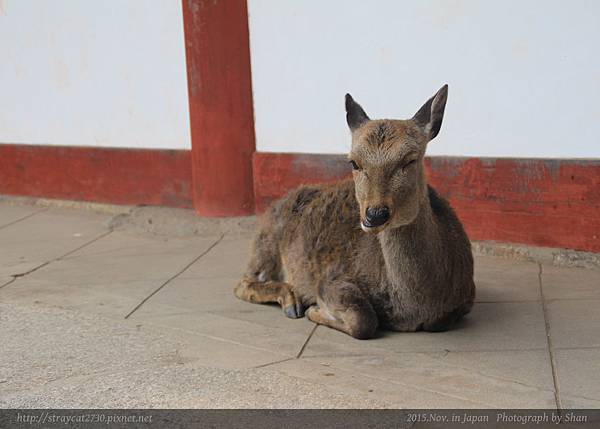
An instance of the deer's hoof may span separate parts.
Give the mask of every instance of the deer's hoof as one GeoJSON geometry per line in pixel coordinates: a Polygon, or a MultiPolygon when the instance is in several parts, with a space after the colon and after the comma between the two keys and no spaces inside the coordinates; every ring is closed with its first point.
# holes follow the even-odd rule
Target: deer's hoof
{"type": "Polygon", "coordinates": [[[300,318],[304,317],[304,308],[302,304],[300,303],[295,303],[284,308],[284,314],[289,318],[300,318]]]}

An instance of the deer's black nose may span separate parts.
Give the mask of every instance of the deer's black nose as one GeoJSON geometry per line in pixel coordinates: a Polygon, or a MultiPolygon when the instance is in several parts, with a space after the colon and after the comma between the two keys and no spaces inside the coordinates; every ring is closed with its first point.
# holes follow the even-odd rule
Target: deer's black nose
{"type": "Polygon", "coordinates": [[[388,207],[384,206],[378,207],[371,207],[367,208],[366,213],[366,219],[364,223],[366,227],[376,227],[384,224],[389,220],[390,214],[388,207]]]}

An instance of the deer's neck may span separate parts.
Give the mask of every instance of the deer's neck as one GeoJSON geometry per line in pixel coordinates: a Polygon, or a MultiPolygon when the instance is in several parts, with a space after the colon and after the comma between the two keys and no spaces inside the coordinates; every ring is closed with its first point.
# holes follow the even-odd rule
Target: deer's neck
{"type": "Polygon", "coordinates": [[[416,219],[410,224],[397,228],[387,229],[378,236],[380,241],[388,280],[393,285],[399,286],[419,283],[419,277],[429,271],[434,260],[439,244],[438,230],[429,201],[428,195],[420,205],[419,213],[416,219]]]}

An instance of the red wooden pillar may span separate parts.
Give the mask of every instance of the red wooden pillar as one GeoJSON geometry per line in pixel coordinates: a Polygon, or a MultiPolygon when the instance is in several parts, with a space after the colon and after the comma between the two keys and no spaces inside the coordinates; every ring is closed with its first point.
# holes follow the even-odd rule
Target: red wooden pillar
{"type": "Polygon", "coordinates": [[[252,170],[252,155],[255,149],[247,5],[245,0],[210,1],[206,0],[183,0],[183,11],[187,67],[192,150],[193,201],[197,213],[204,216],[235,216],[254,214],[254,200],[252,170]]]}

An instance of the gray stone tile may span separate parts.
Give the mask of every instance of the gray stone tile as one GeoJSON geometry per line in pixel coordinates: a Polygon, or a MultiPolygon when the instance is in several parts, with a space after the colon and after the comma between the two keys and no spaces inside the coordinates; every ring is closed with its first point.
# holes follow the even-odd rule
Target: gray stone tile
{"type": "Polygon", "coordinates": [[[357,371],[339,366],[334,363],[309,359],[293,359],[276,364],[269,365],[266,369],[305,380],[310,382],[320,384],[321,388],[349,394],[354,397],[374,398],[386,404],[386,408],[425,408],[429,407],[450,408],[482,408],[487,406],[479,402],[473,402],[460,397],[447,395],[409,384],[403,381],[357,371]]]}
{"type": "Polygon", "coordinates": [[[596,415],[593,421],[597,426],[589,426],[592,427],[598,427],[600,424],[600,412],[597,410],[600,410],[600,400],[593,400],[579,396],[572,396],[563,394],[561,397],[561,403],[564,409],[576,409],[595,410],[596,415]]]}
{"type": "MultiPolygon", "coordinates": [[[[52,307],[71,310],[100,315],[121,320],[158,286],[148,281],[139,281],[102,284],[79,284],[75,285],[57,281],[48,281],[23,277],[0,290],[0,298],[3,302],[18,305],[27,305],[35,307],[52,307]]],[[[161,306],[161,313],[176,313],[181,311],[177,308],[170,308],[166,306],[161,306]]]]}
{"type": "Polygon", "coordinates": [[[0,305],[0,325],[3,331],[3,346],[0,350],[0,407],[142,407],[159,406],[172,408],[204,406],[209,407],[271,407],[318,406],[319,401],[327,406],[378,406],[377,401],[354,399],[346,395],[320,391],[310,384],[297,379],[249,367],[272,362],[274,354],[211,338],[183,335],[175,330],[162,331],[136,322],[118,323],[87,314],[51,308],[31,308],[4,304],[0,305]]]}
{"type": "Polygon", "coordinates": [[[106,223],[111,216],[87,212],[81,213],[76,211],[63,209],[50,209],[32,217],[0,230],[0,264],[1,274],[7,275],[25,272],[42,263],[60,256],[88,242],[108,230],[106,223]]]}
{"type": "Polygon", "coordinates": [[[553,344],[555,348],[600,347],[600,304],[600,300],[565,300],[563,301],[552,301],[547,304],[550,329],[553,344]]]}
{"type": "MultiPolygon", "coordinates": [[[[14,261],[10,262],[4,261],[8,265],[0,265],[0,277],[11,279],[14,275],[29,272],[40,266],[44,262],[39,260],[35,261],[29,260],[28,262],[25,257],[19,257],[23,262],[14,261]]],[[[4,263],[0,260],[0,264],[4,263]]]]}
{"type": "MultiPolygon", "coordinates": [[[[108,372],[100,375],[68,379],[46,385],[39,389],[0,398],[0,406],[10,408],[104,408],[117,409],[126,408],[191,409],[200,408],[219,409],[248,408],[252,409],[337,408],[344,409],[383,408],[389,405],[375,396],[359,397],[280,373],[258,369],[246,370],[226,370],[183,363],[178,365],[149,364],[135,367],[123,372],[108,372]]],[[[186,427],[190,423],[179,426],[175,414],[164,427],[186,427]]],[[[397,427],[403,428],[409,425],[400,422],[397,427]]]]}
{"type": "Polygon", "coordinates": [[[18,205],[13,205],[5,203],[0,202],[0,229],[7,225],[40,211],[44,209],[38,206],[18,205]]]}
{"type": "Polygon", "coordinates": [[[208,254],[201,260],[182,275],[182,278],[197,278],[228,277],[239,280],[245,271],[250,256],[251,238],[230,238],[226,237],[208,254]]]}
{"type": "MultiPolygon", "coordinates": [[[[140,300],[109,294],[89,292],[85,293],[80,289],[64,289],[59,287],[50,294],[50,288],[30,284],[26,287],[15,289],[4,295],[2,300],[4,305],[17,309],[31,320],[28,324],[44,323],[45,318],[59,317],[58,323],[66,324],[64,320],[75,321],[79,318],[92,320],[104,325],[128,327],[137,332],[141,329],[157,333],[172,340],[178,340],[178,354],[185,362],[194,361],[222,368],[243,368],[266,364],[273,361],[273,354],[253,348],[244,348],[235,343],[189,333],[184,333],[134,319],[124,320],[124,317],[140,300]]],[[[179,309],[160,305],[161,314],[181,315],[179,309]]],[[[29,335],[47,335],[46,331],[34,330],[29,335]]],[[[95,330],[89,335],[102,335],[103,331],[95,330]]],[[[162,347],[168,347],[170,343],[166,341],[162,347]]],[[[87,329],[85,324],[76,329],[87,329]]],[[[110,329],[105,335],[112,335],[110,329]]],[[[2,328],[10,328],[2,323],[2,328]]],[[[12,323],[17,323],[12,316],[12,323]]]]}
{"type": "Polygon", "coordinates": [[[86,241],[100,232],[108,230],[108,222],[111,218],[111,215],[92,212],[83,212],[75,210],[55,208],[51,208],[23,221],[10,226],[1,230],[1,237],[4,244],[37,243],[54,240],[62,241],[63,240],[86,241]]]}
{"type": "Polygon", "coordinates": [[[314,325],[306,319],[293,320],[285,317],[279,305],[263,305],[250,303],[237,299],[233,293],[233,287],[239,279],[235,278],[199,278],[176,278],[151,299],[154,304],[180,308],[180,312],[205,312],[233,319],[246,321],[266,326],[283,325],[293,330],[299,328],[302,333],[314,325]]]}
{"type": "Polygon", "coordinates": [[[433,353],[388,353],[366,356],[303,358],[324,365],[330,372],[337,367],[354,375],[361,374],[404,387],[460,399],[484,407],[515,408],[546,408],[554,406],[554,396],[551,369],[546,351],[513,351],[509,352],[433,353]]]}
{"type": "Polygon", "coordinates": [[[552,300],[555,299],[600,299],[600,269],[570,268],[544,265],[542,274],[544,295],[546,299],[552,300]]]}
{"type": "Polygon", "coordinates": [[[586,408],[584,407],[597,408],[600,406],[600,348],[596,349],[579,349],[557,350],[554,352],[561,397],[565,405],[577,408],[586,408]]]}
{"type": "Polygon", "coordinates": [[[107,371],[118,371],[133,367],[137,364],[166,355],[173,344],[165,337],[156,336],[151,342],[133,326],[111,323],[92,315],[83,315],[52,308],[17,306],[1,303],[0,308],[0,321],[3,345],[0,349],[0,359],[3,363],[0,368],[0,379],[4,381],[0,386],[0,396],[15,391],[31,389],[57,379],[107,371]]]}
{"type": "MultiPolygon", "coordinates": [[[[273,360],[294,357],[298,354],[314,325],[303,320],[292,320],[284,317],[272,318],[272,323],[268,325],[201,311],[173,314],[165,314],[160,307],[160,303],[150,301],[132,316],[130,320],[173,329],[190,334],[194,334],[227,341],[261,350],[268,350],[274,355],[273,360]]],[[[267,311],[272,309],[258,307],[257,311],[267,311]]]]}
{"type": "MultiPolygon", "coordinates": [[[[291,345],[291,349],[297,352],[310,331],[315,326],[306,319],[290,319],[285,316],[278,305],[261,305],[253,304],[239,300],[233,294],[233,286],[238,279],[226,278],[176,278],[155,295],[151,299],[142,309],[138,310],[135,317],[142,318],[150,316],[154,318],[176,314],[192,319],[196,317],[204,318],[213,316],[220,320],[248,322],[254,325],[270,329],[274,327],[278,328],[277,336],[284,336],[290,334],[295,334],[301,336],[291,345]]],[[[230,333],[222,333],[221,330],[215,330],[214,335],[230,335],[230,333]]]]}
{"type": "Polygon", "coordinates": [[[179,308],[182,311],[190,312],[195,311],[258,311],[260,306],[242,302],[236,298],[233,293],[234,284],[240,279],[234,278],[186,278],[178,277],[172,281],[153,297],[153,302],[159,304],[163,304],[179,308]]]}
{"type": "Polygon", "coordinates": [[[148,234],[142,234],[133,232],[116,230],[104,239],[95,243],[92,245],[80,250],[75,254],[69,256],[64,260],[79,260],[87,258],[97,258],[110,257],[114,255],[126,257],[134,256],[139,257],[145,256],[152,257],[160,256],[166,253],[178,255],[185,254],[190,254],[197,255],[206,250],[207,244],[213,244],[219,237],[208,237],[198,236],[184,237],[155,236],[148,234]]]}
{"type": "Polygon", "coordinates": [[[512,383],[520,384],[553,393],[554,386],[549,354],[547,350],[515,350],[511,351],[469,352],[454,352],[429,354],[433,358],[438,359],[441,365],[455,366],[483,376],[495,378],[512,383]]]}
{"type": "MultiPolygon", "coordinates": [[[[62,260],[56,261],[24,277],[18,279],[0,292],[4,299],[14,302],[38,302],[49,305],[54,305],[117,317],[123,317],[145,298],[178,272],[213,243],[214,239],[199,238],[183,239],[162,239],[154,237],[141,237],[115,232],[62,260]]],[[[182,312],[179,308],[169,309],[166,304],[162,310],[166,313],[182,312]]]]}
{"type": "Polygon", "coordinates": [[[477,289],[476,302],[534,301],[540,300],[539,282],[538,275],[539,269],[537,263],[509,260],[500,258],[479,256],[475,258],[475,281],[477,289]]]}
{"type": "Polygon", "coordinates": [[[329,328],[317,329],[306,350],[307,355],[329,355],[343,353],[368,354],[370,349],[374,347],[399,352],[464,351],[521,350],[546,349],[545,325],[541,303],[535,302],[525,302],[523,303],[476,303],[471,313],[450,331],[437,333],[421,332],[412,333],[382,332],[379,338],[362,342],[355,340],[347,335],[329,328]]]}
{"type": "Polygon", "coordinates": [[[140,281],[147,281],[156,287],[163,281],[178,273],[196,257],[206,250],[214,242],[214,238],[166,239],[139,236],[118,232],[114,232],[109,235],[95,242],[66,258],[55,262],[28,276],[33,279],[61,282],[74,285],[90,285],[94,284],[109,285],[113,284],[117,287],[121,287],[119,283],[128,283],[140,281]]]}

